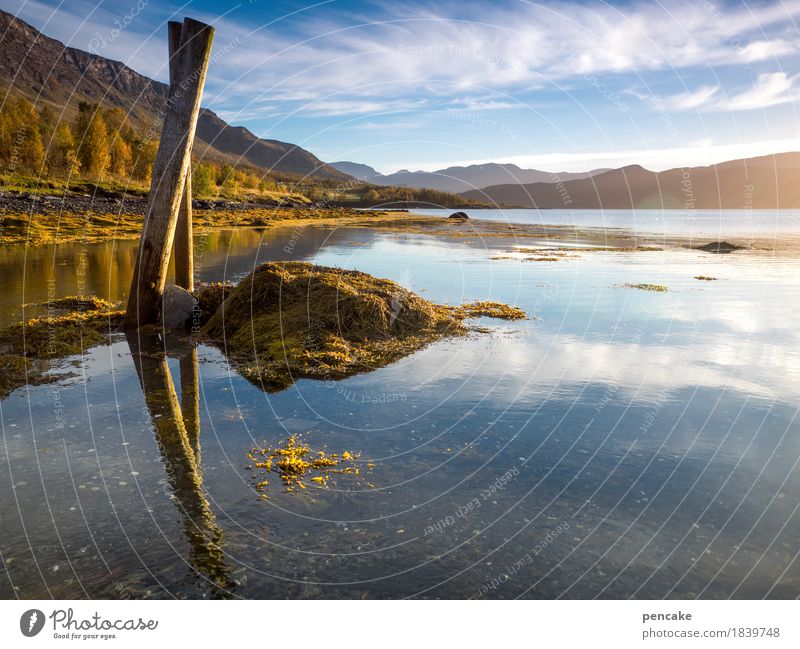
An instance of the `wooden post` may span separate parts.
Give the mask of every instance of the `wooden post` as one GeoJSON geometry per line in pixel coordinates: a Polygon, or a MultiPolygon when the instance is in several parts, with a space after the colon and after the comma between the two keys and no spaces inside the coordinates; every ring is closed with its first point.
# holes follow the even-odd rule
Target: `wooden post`
{"type": "Polygon", "coordinates": [[[158,322],[170,255],[190,164],[191,151],[209,59],[214,30],[210,26],[188,18],[183,21],[179,50],[175,66],[176,74],[170,89],[165,118],[153,172],[148,204],[128,301],[124,326],[129,329],[158,322]]]}
{"type": "MultiPolygon", "coordinates": [[[[175,284],[191,292],[194,291],[193,241],[192,224],[191,167],[186,176],[183,197],[181,201],[175,235],[173,250],[175,265],[175,284]]],[[[171,93],[173,86],[179,83],[177,66],[179,58],[182,24],[171,20],[168,24],[169,69],[171,93]]]]}

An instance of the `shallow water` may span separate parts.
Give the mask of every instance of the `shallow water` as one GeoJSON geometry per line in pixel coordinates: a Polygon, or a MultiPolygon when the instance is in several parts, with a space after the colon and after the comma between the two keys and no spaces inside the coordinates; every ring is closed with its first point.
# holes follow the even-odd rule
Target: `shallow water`
{"type": "MultiPolygon", "coordinates": [[[[796,258],[749,250],[722,256],[681,249],[642,253],[587,253],[552,263],[489,259],[499,252],[416,235],[374,234],[360,228],[217,232],[196,242],[199,275],[206,280],[237,279],[266,259],[299,259],[357,269],[395,280],[437,302],[495,299],[520,306],[532,317],[525,322],[479,321],[492,331],[440,342],[388,367],[338,382],[299,381],[286,391],[269,395],[228,369],[221,351],[201,344],[194,350],[157,341],[118,338],[109,346],[92,349],[61,383],[18,390],[0,403],[3,437],[0,456],[1,597],[205,597],[748,598],[800,596],[800,427],[797,420],[800,380],[797,291],[800,264],[796,258]],[[256,444],[272,445],[300,432],[313,449],[360,451],[361,477],[340,476],[333,488],[291,493],[273,489],[268,500],[259,499],[245,454],[256,444]],[[624,288],[628,282],[664,284],[665,294],[624,288]],[[720,278],[709,283],[692,279],[699,274],[720,278]],[[131,343],[148,353],[131,356],[131,343]]],[[[2,320],[18,320],[21,305],[79,291],[124,299],[135,242],[0,252],[2,320]]]]}
{"type": "MultiPolygon", "coordinates": [[[[730,237],[754,235],[767,238],[800,234],[800,210],[764,210],[760,209],[722,210],[676,210],[672,209],[656,210],[623,210],[509,209],[478,209],[467,210],[472,218],[512,223],[541,224],[595,228],[622,229],[636,232],[668,236],[703,237],[730,237]]],[[[453,213],[452,209],[425,209],[411,209],[412,213],[436,215],[446,217],[453,213]]]]}

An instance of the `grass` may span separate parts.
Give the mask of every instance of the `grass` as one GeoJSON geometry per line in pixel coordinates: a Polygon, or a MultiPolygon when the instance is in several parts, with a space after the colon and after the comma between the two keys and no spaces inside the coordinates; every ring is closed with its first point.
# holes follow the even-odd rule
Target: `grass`
{"type": "Polygon", "coordinates": [[[524,311],[517,307],[510,306],[503,303],[488,301],[482,301],[462,305],[458,307],[448,307],[457,318],[469,318],[486,317],[509,320],[521,320],[527,317],[524,311]]]}
{"type": "MultiPolygon", "coordinates": [[[[45,178],[15,174],[0,174],[0,188],[4,191],[27,193],[37,195],[93,195],[102,196],[111,194],[124,195],[131,197],[146,197],[151,185],[129,180],[116,180],[112,178],[101,180],[94,180],[80,176],[75,176],[70,179],[54,177],[45,178]]],[[[200,196],[194,195],[193,198],[199,200],[216,200],[247,201],[272,200],[276,201],[289,200],[298,203],[310,204],[312,200],[301,192],[253,189],[242,187],[233,192],[218,186],[213,192],[200,196]]]]}
{"type": "Polygon", "coordinates": [[[220,309],[202,328],[202,333],[224,349],[231,362],[244,376],[268,390],[284,389],[299,378],[338,379],[382,367],[443,337],[465,335],[469,330],[463,320],[481,316],[517,319],[526,317],[521,310],[494,302],[483,302],[453,307],[432,303],[393,282],[356,271],[316,266],[301,261],[263,264],[236,287],[220,309]]]}
{"type": "Polygon", "coordinates": [[[0,174],[0,187],[3,191],[20,192],[38,195],[59,195],[65,192],[75,194],[86,195],[110,193],[124,193],[130,196],[146,196],[149,188],[143,185],[126,183],[113,180],[93,181],[79,177],[75,177],[70,180],[56,177],[44,178],[33,176],[24,176],[17,174],[0,174]]]}
{"type": "MultiPolygon", "coordinates": [[[[141,233],[144,220],[142,214],[128,213],[123,214],[87,211],[66,211],[47,213],[7,213],[0,216],[0,244],[36,246],[77,241],[84,243],[102,242],[117,239],[137,239],[141,233]]],[[[252,206],[246,209],[220,210],[194,209],[193,214],[193,225],[195,234],[221,229],[244,227],[257,228],[298,223],[309,224],[340,223],[344,221],[365,222],[384,216],[383,212],[366,213],[348,208],[311,208],[303,207],[281,208],[252,206]]]]}
{"type": "Polygon", "coordinates": [[[666,286],[658,284],[642,283],[627,283],[623,285],[626,288],[636,289],[641,290],[655,292],[666,292],[669,290],[666,286]]]}
{"type": "Polygon", "coordinates": [[[81,211],[72,211],[60,213],[35,214],[19,213],[7,213],[2,216],[2,230],[0,230],[0,244],[11,245],[44,246],[48,244],[75,241],[90,243],[106,241],[113,239],[125,239],[138,238],[142,231],[143,216],[135,214],[118,214],[81,211]]]}
{"type": "Polygon", "coordinates": [[[716,281],[718,278],[710,276],[700,275],[694,277],[695,279],[705,281],[716,281]]]}
{"type": "Polygon", "coordinates": [[[229,282],[211,282],[202,284],[198,286],[195,292],[198,302],[198,306],[201,311],[209,316],[214,315],[222,303],[234,289],[234,285],[229,282]]]}

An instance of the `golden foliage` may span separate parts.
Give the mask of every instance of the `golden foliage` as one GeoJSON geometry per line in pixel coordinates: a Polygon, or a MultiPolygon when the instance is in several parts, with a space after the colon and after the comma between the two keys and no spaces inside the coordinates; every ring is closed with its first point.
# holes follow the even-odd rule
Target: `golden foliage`
{"type": "Polygon", "coordinates": [[[289,492],[299,489],[303,490],[307,488],[306,479],[321,487],[326,487],[332,475],[339,474],[358,476],[357,455],[349,452],[327,454],[323,451],[314,451],[296,435],[291,435],[284,444],[273,448],[253,448],[247,456],[252,463],[251,468],[257,472],[255,487],[264,498],[270,483],[266,476],[275,473],[289,492]]]}

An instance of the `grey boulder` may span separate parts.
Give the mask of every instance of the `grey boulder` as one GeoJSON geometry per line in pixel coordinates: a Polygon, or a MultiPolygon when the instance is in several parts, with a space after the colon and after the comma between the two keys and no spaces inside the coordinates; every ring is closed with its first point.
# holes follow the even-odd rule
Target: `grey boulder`
{"type": "Polygon", "coordinates": [[[165,329],[181,329],[185,328],[188,320],[190,319],[195,308],[196,300],[192,293],[176,285],[167,285],[163,293],[162,310],[162,321],[165,329]]]}

